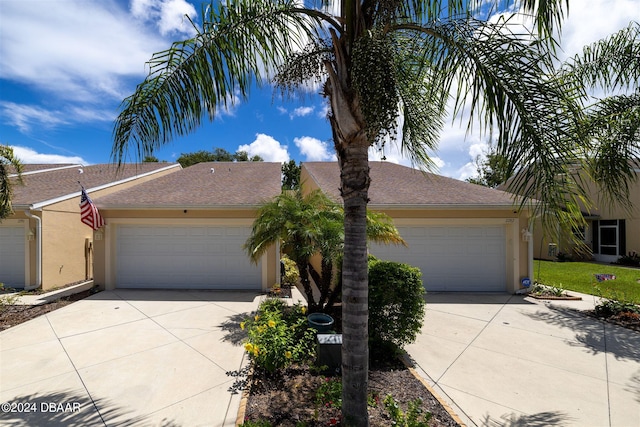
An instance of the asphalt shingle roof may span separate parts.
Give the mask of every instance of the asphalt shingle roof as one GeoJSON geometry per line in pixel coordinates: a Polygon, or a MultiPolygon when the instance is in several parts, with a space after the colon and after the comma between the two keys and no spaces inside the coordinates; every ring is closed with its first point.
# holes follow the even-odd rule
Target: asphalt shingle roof
{"type": "MultiPolygon", "coordinates": [[[[513,206],[513,194],[430,173],[424,172],[404,166],[387,162],[369,161],[371,182],[369,191],[370,205],[377,206],[425,206],[461,207],[466,206],[488,207],[497,206],[513,206]]],[[[304,162],[303,166],[317,183],[323,192],[337,201],[341,201],[339,187],[339,165],[335,162],[304,162]]]]}
{"type": "Polygon", "coordinates": [[[119,192],[93,199],[97,206],[104,209],[113,208],[163,208],[245,206],[256,206],[281,193],[281,163],[253,162],[205,162],[188,167],[179,171],[119,192]]]}
{"type": "Polygon", "coordinates": [[[114,164],[102,164],[86,166],[79,166],[57,169],[60,165],[48,165],[50,170],[42,170],[42,167],[25,165],[25,172],[41,171],[37,173],[23,174],[23,185],[15,183],[13,187],[13,194],[12,203],[14,207],[26,206],[70,195],[80,191],[79,181],[88,190],[122,180],[131,178],[172,166],[179,169],[178,163],[141,163],[139,164],[125,164],[119,169],[114,164]]]}

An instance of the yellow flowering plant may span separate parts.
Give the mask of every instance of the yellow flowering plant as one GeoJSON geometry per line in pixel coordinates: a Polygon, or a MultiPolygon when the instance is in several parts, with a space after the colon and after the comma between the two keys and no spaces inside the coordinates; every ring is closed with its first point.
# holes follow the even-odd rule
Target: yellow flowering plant
{"type": "Polygon", "coordinates": [[[299,304],[289,306],[281,300],[269,298],[262,302],[256,315],[240,323],[241,328],[246,331],[247,337],[244,346],[256,369],[264,369],[270,373],[294,363],[306,362],[314,357],[315,345],[315,332],[308,327],[306,319],[306,307],[299,304]]]}

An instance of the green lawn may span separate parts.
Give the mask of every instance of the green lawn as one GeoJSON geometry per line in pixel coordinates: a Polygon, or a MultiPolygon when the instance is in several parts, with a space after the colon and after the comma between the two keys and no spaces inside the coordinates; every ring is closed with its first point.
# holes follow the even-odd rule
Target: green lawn
{"type": "Polygon", "coordinates": [[[640,269],[636,269],[607,265],[579,262],[555,262],[534,260],[534,280],[546,285],[560,287],[565,289],[593,295],[600,295],[614,299],[636,302],[640,302],[640,269]],[[599,282],[595,279],[595,274],[612,274],[616,276],[616,280],[611,280],[599,282]]]}

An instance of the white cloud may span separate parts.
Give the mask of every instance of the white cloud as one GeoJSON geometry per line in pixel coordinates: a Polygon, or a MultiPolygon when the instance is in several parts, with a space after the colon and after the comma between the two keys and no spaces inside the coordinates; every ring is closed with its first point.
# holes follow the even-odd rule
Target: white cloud
{"type": "Polygon", "coordinates": [[[305,157],[305,161],[337,161],[336,153],[332,153],[328,143],[312,137],[306,136],[298,138],[294,138],[294,143],[305,157]]]}
{"type": "Polygon", "coordinates": [[[302,117],[306,116],[310,114],[314,111],[315,107],[299,107],[294,109],[292,113],[290,115],[290,119],[292,119],[296,117],[302,117]]]}
{"type": "Polygon", "coordinates": [[[637,0],[602,0],[596,1],[592,0],[587,2],[574,2],[569,9],[568,18],[562,27],[561,44],[563,53],[568,57],[580,52],[584,46],[609,36],[623,28],[628,26],[632,20],[637,20],[639,15],[639,6],[637,0]]]}
{"type": "Polygon", "coordinates": [[[102,121],[107,122],[114,120],[114,113],[108,110],[92,109],[70,106],[64,110],[48,110],[38,106],[19,104],[12,102],[0,101],[0,117],[2,117],[4,122],[19,129],[22,133],[26,133],[37,127],[53,128],[74,123],[98,122],[102,121]]]}
{"type": "Polygon", "coordinates": [[[22,133],[30,131],[34,123],[46,127],[52,127],[67,123],[57,112],[52,112],[36,106],[22,105],[11,102],[0,102],[0,116],[4,118],[4,121],[19,129],[22,133]]]}
{"type": "Polygon", "coordinates": [[[258,155],[268,162],[287,162],[290,158],[287,150],[287,146],[281,144],[271,136],[264,134],[258,133],[255,140],[251,144],[239,146],[237,151],[246,151],[250,157],[253,156],[258,155]]]}
{"type": "Polygon", "coordinates": [[[326,101],[318,112],[317,115],[319,118],[325,119],[327,116],[330,110],[330,107],[328,103],[326,101]]]}
{"type": "Polygon", "coordinates": [[[2,0],[3,21],[0,31],[0,62],[1,78],[17,82],[53,93],[66,100],[103,102],[105,97],[109,100],[119,100],[125,97],[130,90],[123,78],[129,76],[141,77],[146,73],[145,64],[150,58],[152,53],[165,48],[167,43],[160,36],[139,23],[125,10],[112,0],[98,1],[67,0],[55,3],[55,7],[34,7],[32,2],[20,0],[2,0]]]}
{"type": "Polygon", "coordinates": [[[145,22],[151,22],[156,24],[161,34],[165,35],[176,34],[174,33],[193,35],[195,31],[186,16],[189,16],[192,20],[198,15],[193,5],[183,0],[132,0],[130,9],[133,16],[145,22]]]}
{"type": "Polygon", "coordinates": [[[88,164],[82,157],[76,156],[66,156],[54,154],[49,154],[39,153],[32,149],[27,147],[17,146],[11,146],[14,152],[14,156],[18,158],[23,164],[53,164],[70,163],[87,165],[88,164]]]}

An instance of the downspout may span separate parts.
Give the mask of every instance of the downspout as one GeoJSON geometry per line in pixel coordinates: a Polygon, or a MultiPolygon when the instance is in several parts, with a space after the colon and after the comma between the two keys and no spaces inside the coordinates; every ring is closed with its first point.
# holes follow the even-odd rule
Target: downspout
{"type": "Polygon", "coordinates": [[[533,286],[534,278],[534,260],[533,253],[534,247],[533,228],[530,222],[528,231],[531,236],[528,243],[528,276],[533,286]]]}
{"type": "Polygon", "coordinates": [[[31,213],[31,208],[24,211],[26,216],[31,219],[35,220],[37,224],[36,229],[36,285],[32,288],[25,284],[25,290],[29,290],[36,289],[42,286],[42,235],[41,218],[31,213]]]}

